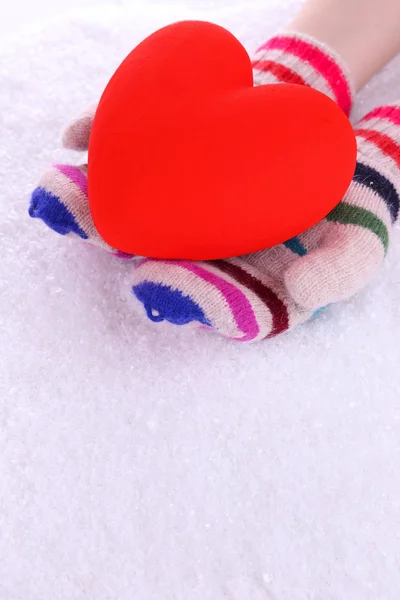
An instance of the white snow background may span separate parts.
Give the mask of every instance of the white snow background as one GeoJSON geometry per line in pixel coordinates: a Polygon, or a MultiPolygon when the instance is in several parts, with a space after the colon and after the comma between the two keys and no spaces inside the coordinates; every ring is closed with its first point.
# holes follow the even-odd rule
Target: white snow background
{"type": "MultiPolygon", "coordinates": [[[[88,6],[67,17],[45,8],[35,15],[42,24],[3,29],[0,55],[0,600],[398,600],[400,589],[400,230],[396,229],[387,261],[371,286],[351,301],[330,308],[312,322],[276,339],[251,346],[232,343],[212,335],[151,323],[130,295],[131,265],[53,233],[27,215],[28,197],[42,171],[55,162],[79,161],[79,156],[58,149],[60,132],[68,120],[97,98],[116,67],[137,42],[162,25],[185,18],[203,18],[226,26],[251,50],[288,20],[300,2],[282,0],[168,3],[126,1],[88,6]]],[[[400,97],[400,60],[395,60],[358,96],[355,118],[375,105],[400,97]]]]}

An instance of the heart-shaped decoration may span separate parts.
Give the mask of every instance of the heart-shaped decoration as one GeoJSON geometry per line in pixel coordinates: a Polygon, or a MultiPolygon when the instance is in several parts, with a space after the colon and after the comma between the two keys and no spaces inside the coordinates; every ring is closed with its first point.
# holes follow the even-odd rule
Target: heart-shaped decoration
{"type": "Polygon", "coordinates": [[[170,25],[149,36],[132,51],[119,67],[104,91],[97,110],[90,139],[88,176],[90,209],[96,226],[106,242],[123,252],[151,257],[201,260],[227,257],[257,251],[285,241],[315,224],[339,203],[348,187],[354,172],[356,156],[355,138],[348,119],[332,100],[323,94],[304,86],[279,84],[254,87],[251,62],[246,50],[234,36],[219,26],[207,22],[189,21],[170,25]]]}

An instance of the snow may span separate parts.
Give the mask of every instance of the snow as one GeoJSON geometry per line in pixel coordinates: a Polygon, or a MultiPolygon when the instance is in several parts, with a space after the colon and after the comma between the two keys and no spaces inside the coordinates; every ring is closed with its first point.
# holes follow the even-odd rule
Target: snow
{"type": "MultiPolygon", "coordinates": [[[[250,346],[235,344],[209,334],[150,323],[131,297],[129,281],[132,265],[57,235],[27,216],[28,197],[42,171],[53,163],[79,160],[72,154],[57,148],[64,123],[97,97],[122,58],[142,38],[165,23],[185,18],[204,18],[226,26],[251,50],[288,20],[299,1],[266,0],[262,2],[191,2],[192,6],[129,2],[78,9],[75,16],[52,12],[36,28],[26,22],[1,42],[0,79],[0,346],[2,350],[0,361],[0,600],[347,600],[397,600],[400,587],[400,473],[398,462],[400,447],[400,229],[396,230],[387,261],[372,285],[351,301],[330,308],[312,322],[276,340],[250,346]]],[[[400,95],[400,62],[396,59],[359,97],[355,116],[400,95]]]]}

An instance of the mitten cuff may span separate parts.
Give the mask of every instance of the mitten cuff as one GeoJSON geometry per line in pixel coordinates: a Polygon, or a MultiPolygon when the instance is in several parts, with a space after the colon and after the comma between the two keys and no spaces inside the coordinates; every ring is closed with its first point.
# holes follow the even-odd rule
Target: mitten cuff
{"type": "Polygon", "coordinates": [[[333,99],[348,116],[350,114],[355,93],[349,70],[340,57],[333,52],[328,46],[310,36],[294,32],[284,32],[271,38],[256,51],[252,64],[254,71],[256,85],[276,83],[290,83],[306,85],[324,93],[333,99]]]}

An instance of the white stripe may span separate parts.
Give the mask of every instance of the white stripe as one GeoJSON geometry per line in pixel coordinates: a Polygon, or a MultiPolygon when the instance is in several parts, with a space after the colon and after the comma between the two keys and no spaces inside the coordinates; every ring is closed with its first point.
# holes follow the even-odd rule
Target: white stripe
{"type": "Polygon", "coordinates": [[[308,63],[288,53],[285,53],[280,50],[268,50],[267,52],[263,51],[256,54],[254,60],[270,60],[289,68],[295,72],[311,87],[320,91],[335,100],[336,100],[336,96],[334,92],[326,79],[308,63]]]}
{"type": "Polygon", "coordinates": [[[254,83],[255,86],[268,85],[279,84],[283,83],[279,78],[275,77],[272,73],[266,72],[261,71],[257,69],[253,69],[254,83]]]}
{"type": "MultiPolygon", "coordinates": [[[[361,150],[363,155],[365,153],[369,158],[378,162],[378,168],[383,167],[387,169],[396,177],[398,176],[399,167],[395,160],[386,154],[382,152],[378,145],[372,141],[367,140],[361,136],[357,136],[358,146],[361,150]]],[[[374,119],[370,121],[363,121],[357,124],[355,128],[368,131],[376,131],[387,136],[392,140],[394,144],[399,145],[399,141],[392,135],[390,135],[390,129],[394,130],[392,123],[390,128],[386,126],[390,124],[386,122],[383,127],[383,120],[376,120],[374,119]]]]}
{"type": "Polygon", "coordinates": [[[391,214],[387,204],[381,197],[380,195],[371,189],[357,182],[352,182],[350,187],[343,200],[349,204],[350,204],[370,211],[380,219],[390,231],[392,225],[391,214]]]}

